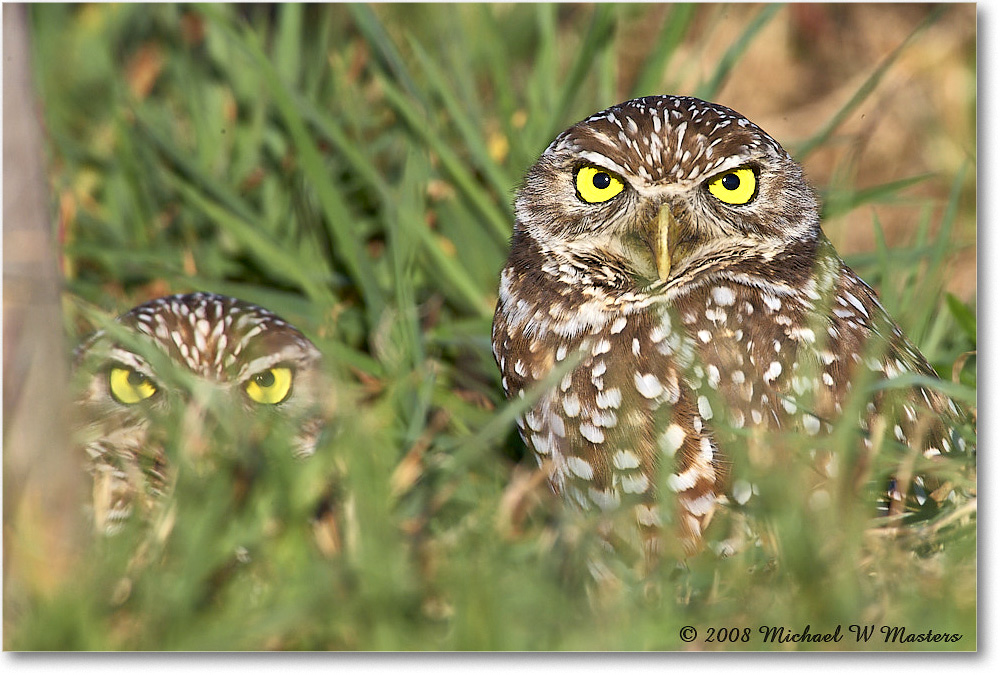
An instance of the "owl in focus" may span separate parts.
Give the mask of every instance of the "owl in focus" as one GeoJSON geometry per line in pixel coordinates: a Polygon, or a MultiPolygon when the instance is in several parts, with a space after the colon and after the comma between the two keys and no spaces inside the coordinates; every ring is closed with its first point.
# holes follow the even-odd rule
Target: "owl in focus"
{"type": "Polygon", "coordinates": [[[76,405],[78,438],[93,478],[93,511],[98,531],[115,533],[136,510],[146,514],[168,489],[171,475],[166,442],[180,433],[184,446],[180,451],[194,455],[205,452],[213,430],[223,428],[251,434],[253,429],[280,428],[294,434],[290,444],[297,456],[313,455],[324,424],[324,405],[330,395],[319,350],[299,330],[264,308],[229,297],[204,292],[159,298],[131,309],[105,330],[95,333],[78,348],[75,359],[78,393],[76,405]]]}
{"type": "MultiPolygon", "coordinates": [[[[800,167],[774,139],[739,113],[717,104],[682,96],[652,96],[628,101],[592,115],[558,135],[529,170],[515,200],[516,219],[509,257],[502,271],[491,340],[507,398],[537,396],[518,422],[521,435],[557,493],[578,510],[628,515],[642,551],[655,556],[664,527],[657,501],[672,495],[675,533],[689,554],[697,549],[719,503],[745,503],[753,492],[747,484],[730,484],[730,443],[758,430],[794,432],[805,437],[823,437],[850,406],[852,385],[861,379],[890,381],[907,373],[936,379],[934,371],[882,307],[874,291],[846,266],[821,231],[818,202],[800,167]]],[[[917,384],[882,388],[861,406],[858,423],[863,445],[871,451],[874,438],[919,452],[925,458],[973,452],[956,430],[964,418],[956,403],[932,387],[917,384]]],[[[887,508],[898,511],[906,500],[927,501],[932,490],[919,479],[887,489],[887,508]]]]}

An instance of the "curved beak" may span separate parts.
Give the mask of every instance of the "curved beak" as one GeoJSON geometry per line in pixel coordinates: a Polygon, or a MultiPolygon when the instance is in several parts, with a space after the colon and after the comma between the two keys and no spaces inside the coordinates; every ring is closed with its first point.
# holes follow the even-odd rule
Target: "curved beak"
{"type": "Polygon", "coordinates": [[[653,239],[653,251],[658,277],[662,282],[668,278],[671,268],[671,259],[673,252],[672,242],[676,242],[677,234],[677,226],[668,204],[662,204],[657,217],[653,239]]]}

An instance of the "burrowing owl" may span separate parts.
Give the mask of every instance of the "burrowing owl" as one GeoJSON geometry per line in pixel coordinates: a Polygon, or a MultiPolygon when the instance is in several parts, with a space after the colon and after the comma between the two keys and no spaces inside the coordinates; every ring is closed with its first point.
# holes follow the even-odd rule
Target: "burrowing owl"
{"type": "MultiPolygon", "coordinates": [[[[906,373],[935,378],[934,371],[891,319],[872,290],[846,266],[820,230],[818,203],[799,166],[770,135],[731,109],[690,97],[654,96],[624,102],[583,120],[558,136],[529,171],[515,201],[516,221],[510,255],[502,273],[493,329],[493,346],[507,397],[522,397],[556,368],[564,368],[519,421],[522,437],[549,474],[553,488],[581,510],[632,512],[648,548],[661,524],[657,495],[676,493],[677,528],[688,549],[695,548],[721,497],[743,502],[749,495],[745,485],[734,493],[727,480],[727,439],[754,430],[797,430],[804,436],[822,436],[843,413],[858,377],[892,380],[906,373]]],[[[954,402],[930,386],[885,387],[862,404],[860,428],[869,449],[875,435],[929,457],[964,451],[966,442],[954,430],[961,413],[954,402]]]]}
{"type": "Polygon", "coordinates": [[[213,428],[224,426],[232,433],[245,434],[277,425],[294,435],[290,446],[298,456],[312,455],[324,423],[323,407],[330,395],[321,366],[321,355],[311,341],[297,329],[261,307],[229,297],[203,293],[164,297],[143,304],[122,315],[112,326],[91,336],[77,351],[79,441],[85,451],[94,480],[93,501],[95,521],[100,530],[114,533],[138,506],[147,512],[169,485],[168,439],[183,439],[183,452],[200,453],[213,428]]]}

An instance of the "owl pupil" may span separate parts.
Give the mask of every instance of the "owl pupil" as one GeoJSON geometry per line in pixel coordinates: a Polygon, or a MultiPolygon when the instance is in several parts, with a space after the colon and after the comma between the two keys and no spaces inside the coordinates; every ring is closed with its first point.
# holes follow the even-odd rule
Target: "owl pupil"
{"type": "Polygon", "coordinates": [[[256,383],[263,388],[267,388],[273,386],[275,382],[275,375],[270,371],[257,374],[253,379],[256,383]]]}
{"type": "Polygon", "coordinates": [[[597,172],[593,178],[593,185],[597,188],[601,190],[607,189],[611,184],[611,178],[609,174],[604,172],[597,172]]]}
{"type": "Polygon", "coordinates": [[[127,379],[127,383],[133,387],[137,387],[143,384],[147,380],[146,376],[136,371],[133,370],[128,373],[127,379]]]}
{"type": "Polygon", "coordinates": [[[729,173],[724,176],[721,181],[724,188],[731,191],[738,189],[740,185],[740,180],[738,176],[733,173],[729,173]]]}

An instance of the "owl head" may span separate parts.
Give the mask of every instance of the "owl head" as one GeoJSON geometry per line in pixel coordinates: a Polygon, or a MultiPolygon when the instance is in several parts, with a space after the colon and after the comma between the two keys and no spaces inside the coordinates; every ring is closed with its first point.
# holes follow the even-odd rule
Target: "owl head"
{"type": "Polygon", "coordinates": [[[597,254],[600,264],[634,277],[664,281],[684,275],[705,260],[745,253],[764,258],[796,241],[814,241],[819,233],[818,204],[797,163],[766,133],[734,110],[692,97],[651,96],[621,103],[589,117],[557,136],[528,173],[515,202],[517,221],[515,236],[529,236],[545,256],[587,263],[597,254]]]}
{"type": "MultiPolygon", "coordinates": [[[[177,446],[174,452],[203,456],[220,437],[239,445],[282,436],[297,456],[312,455],[323,427],[330,390],[319,351],[300,331],[262,307],[228,297],[203,293],[162,297],[134,308],[84,342],[76,353],[78,440],[88,456],[95,479],[95,506],[99,521],[110,525],[128,516],[135,496],[156,497],[166,482],[170,442],[177,446]]],[[[237,447],[225,450],[238,454],[242,449],[237,447]]]]}

